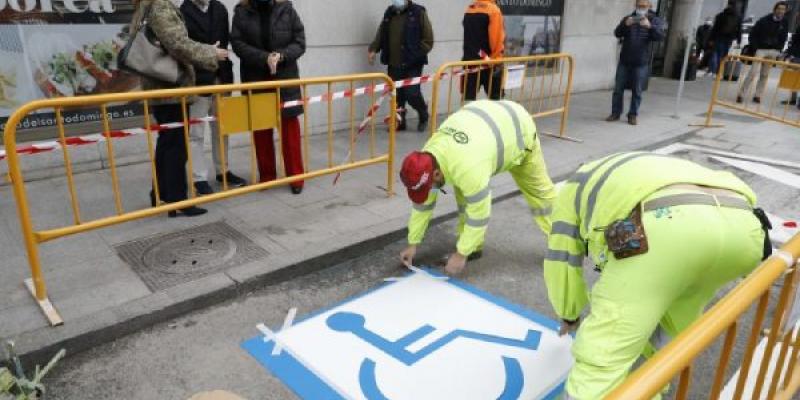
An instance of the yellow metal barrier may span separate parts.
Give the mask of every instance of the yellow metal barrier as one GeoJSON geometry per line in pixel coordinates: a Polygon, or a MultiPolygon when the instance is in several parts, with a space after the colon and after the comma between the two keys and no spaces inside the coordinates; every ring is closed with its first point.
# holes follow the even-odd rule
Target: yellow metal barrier
{"type": "Polygon", "coordinates": [[[687,399],[692,365],[695,359],[708,349],[721,337],[725,337],[712,387],[708,390],[708,399],[718,399],[722,391],[727,368],[731,359],[740,318],[757,302],[756,311],[752,326],[742,326],[750,332],[734,394],[733,399],[741,399],[751,372],[755,374],[756,380],[748,398],[791,400],[800,388],[800,336],[795,321],[788,321],[796,293],[800,274],[797,270],[797,261],[800,256],[800,235],[796,235],[775,254],[767,260],[694,323],[627,378],[625,382],[609,395],[606,399],[650,399],[675,378],[680,375],[676,399],[687,399]],[[769,327],[765,329],[772,286],[782,280],[782,285],[769,327]],[[762,335],[768,336],[760,364],[754,365],[754,355],[762,335]],[[773,364],[773,357],[777,349],[777,362],[773,364]]]}
{"type": "Polygon", "coordinates": [[[493,60],[461,61],[443,64],[434,75],[431,111],[431,135],[438,127],[437,120],[439,112],[444,111],[447,116],[462,106],[467,101],[476,99],[482,90],[488,98],[496,99],[503,98],[515,101],[525,106],[534,118],[541,118],[556,115],[561,115],[559,134],[542,133],[564,139],[580,141],[566,136],[566,124],[568,119],[570,99],[573,84],[574,60],[571,55],[559,53],[547,55],[505,58],[493,60]],[[446,108],[440,109],[441,84],[443,80],[448,80],[446,108]]]}
{"type": "Polygon", "coordinates": [[[800,128],[800,109],[788,102],[791,93],[800,91],[800,64],[786,62],[769,59],[742,56],[737,55],[729,55],[722,61],[714,86],[706,117],[704,123],[696,126],[711,127],[719,127],[724,125],[712,124],[713,111],[716,105],[734,110],[751,116],[779,122],[800,128]],[[759,83],[762,74],[766,76],[764,83],[763,91],[759,92],[759,83]],[[748,85],[748,74],[750,77],[748,85]]]}
{"type": "MultiPolygon", "coordinates": [[[[387,164],[387,193],[393,195],[393,173],[395,144],[395,118],[389,118],[388,147],[385,153],[375,154],[375,118],[372,118],[369,129],[369,157],[356,161],[356,104],[353,91],[356,83],[372,88],[380,84],[386,91],[366,90],[370,106],[369,116],[374,114],[373,106],[378,96],[389,96],[388,110],[396,109],[394,83],[386,74],[361,74],[346,76],[226,85],[39,100],[23,105],[10,116],[4,134],[9,173],[19,214],[21,228],[28,256],[32,279],[26,279],[25,283],[52,325],[63,324],[62,319],[49,299],[39,256],[39,246],[43,243],[65,237],[189,207],[214,202],[308,179],[379,164],[387,164]],[[271,128],[280,129],[280,95],[277,89],[299,87],[305,95],[312,89],[325,89],[322,98],[327,104],[328,159],[326,168],[309,171],[309,100],[304,100],[301,105],[304,110],[303,150],[306,173],[227,191],[227,182],[223,182],[224,191],[196,198],[192,178],[192,162],[188,139],[190,120],[186,105],[192,96],[210,95],[215,97],[219,105],[216,120],[220,128],[221,163],[225,166],[223,136],[271,128]],[[58,134],[63,153],[65,172],[73,214],[73,224],[45,230],[36,230],[31,216],[17,145],[17,124],[32,111],[55,110],[58,134]],[[63,110],[77,107],[101,108],[116,215],[92,220],[84,220],[81,213],[62,115],[63,110]],[[156,207],[129,211],[124,210],[120,188],[120,182],[112,137],[112,121],[107,111],[108,104],[139,101],[143,103],[147,142],[156,207]],[[154,101],[161,101],[176,99],[182,111],[182,133],[186,140],[189,199],[175,203],[161,204],[158,190],[150,113],[154,101]],[[344,85],[349,91],[350,146],[348,160],[340,164],[333,160],[333,95],[336,85],[344,85]]],[[[257,182],[254,142],[252,146],[252,182],[257,182]]],[[[278,133],[278,162],[282,165],[280,135],[278,133]]]]}

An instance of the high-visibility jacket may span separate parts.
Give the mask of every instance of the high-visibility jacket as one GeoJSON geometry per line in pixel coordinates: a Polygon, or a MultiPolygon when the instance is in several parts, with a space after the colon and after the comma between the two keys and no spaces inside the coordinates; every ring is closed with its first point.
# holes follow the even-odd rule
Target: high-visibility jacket
{"type": "Polygon", "coordinates": [[[480,54],[481,50],[493,59],[497,59],[503,56],[505,40],[505,33],[504,20],[501,9],[497,5],[495,0],[476,0],[467,7],[462,24],[464,29],[463,44],[464,54],[462,60],[478,60],[482,58],[480,54]]]}
{"type": "Polygon", "coordinates": [[[712,170],[686,160],[647,152],[631,152],[615,154],[582,166],[576,173],[561,189],[555,202],[552,216],[552,227],[544,263],[544,274],[550,300],[558,316],[567,320],[577,320],[588,301],[588,292],[583,276],[583,260],[588,254],[597,267],[602,269],[609,257],[614,257],[608,251],[603,230],[614,221],[628,217],[637,204],[660,189],[673,184],[691,184],[732,190],[745,196],[752,206],[756,203],[756,196],[749,186],[730,172],[712,170]]]}
{"type": "MultiPolygon", "coordinates": [[[[536,125],[525,108],[515,102],[482,100],[470,103],[449,117],[428,141],[422,150],[434,156],[448,184],[452,185],[457,193],[457,199],[463,199],[465,204],[459,204],[459,209],[466,213],[464,230],[459,237],[457,249],[460,254],[469,255],[482,245],[491,211],[492,197],[489,185],[491,177],[519,165],[529,151],[541,151],[536,144],[536,125]]],[[[434,188],[424,204],[414,204],[409,223],[408,242],[413,245],[421,243],[427,230],[439,192],[434,188]]]]}

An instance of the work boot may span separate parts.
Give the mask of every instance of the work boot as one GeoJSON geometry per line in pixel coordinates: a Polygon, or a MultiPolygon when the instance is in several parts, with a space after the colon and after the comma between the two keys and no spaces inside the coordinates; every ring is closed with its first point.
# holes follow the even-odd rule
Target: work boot
{"type": "Polygon", "coordinates": [[[467,258],[468,261],[473,261],[482,258],[482,250],[477,250],[470,254],[467,258]]]}
{"type": "Polygon", "coordinates": [[[609,122],[613,122],[621,120],[619,115],[612,114],[606,118],[606,121],[609,122]]]}
{"type": "Polygon", "coordinates": [[[630,115],[629,117],[628,115],[628,123],[631,125],[638,125],[637,118],[638,117],[634,115],[630,115]]]}
{"type": "Polygon", "coordinates": [[[202,196],[209,195],[214,193],[214,191],[207,181],[199,181],[194,183],[196,195],[202,196]]]}

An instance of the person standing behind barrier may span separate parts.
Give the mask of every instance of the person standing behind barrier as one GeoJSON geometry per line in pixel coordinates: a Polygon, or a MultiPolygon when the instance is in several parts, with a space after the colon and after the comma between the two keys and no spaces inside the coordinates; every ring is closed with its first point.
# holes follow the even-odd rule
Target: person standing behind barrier
{"type": "MultiPolygon", "coordinates": [[[[304,26],[298,14],[289,0],[243,0],[235,7],[231,37],[231,42],[235,53],[241,60],[241,77],[243,82],[268,81],[292,79],[299,79],[299,69],[297,61],[305,52],[306,46],[304,26]]],[[[281,137],[282,151],[287,176],[304,174],[299,116],[304,112],[301,105],[282,110],[281,127],[281,137]]],[[[273,181],[277,178],[273,129],[254,132],[259,173],[261,182],[273,181]]],[[[280,89],[281,102],[299,100],[303,99],[300,87],[285,87],[280,89]]],[[[301,194],[305,182],[299,181],[290,185],[292,193],[301,194]]]]}
{"type": "Polygon", "coordinates": [[[564,335],[578,328],[572,351],[575,361],[566,383],[567,398],[582,400],[602,399],[625,379],[630,369],[640,356],[649,358],[667,339],[675,337],[697,319],[719,290],[755,269],[759,261],[769,255],[772,248],[765,232],[769,223],[763,211],[754,208],[757,196],[744,182],[729,172],[712,170],[687,160],[644,152],[615,154],[582,166],[561,189],[554,204],[551,233],[544,263],[544,276],[550,302],[562,322],[560,332],[564,335]],[[601,273],[590,292],[583,277],[584,259],[588,255],[601,273]],[[581,316],[587,304],[590,312],[581,324],[581,316]]]}
{"type": "Polygon", "coordinates": [[[648,0],[636,0],[636,9],[632,14],[623,18],[614,31],[615,36],[622,41],[622,47],[616,72],[615,83],[612,99],[612,114],[605,120],[610,122],[618,121],[623,111],[624,92],[627,85],[630,84],[632,93],[628,116],[628,124],[637,125],[638,112],[641,103],[644,84],[648,76],[651,51],[651,43],[663,40],[665,35],[663,22],[651,9],[652,3],[648,0]]]}
{"type": "MultiPolygon", "coordinates": [[[[189,37],[198,42],[209,44],[217,44],[218,48],[226,49],[229,44],[229,22],[227,8],[218,0],[184,0],[180,8],[184,18],[189,37]]],[[[205,123],[192,125],[190,129],[190,146],[192,158],[193,175],[195,188],[198,195],[208,195],[214,192],[208,182],[208,170],[205,160],[205,123]]],[[[232,61],[226,60],[220,62],[219,67],[216,72],[196,68],[196,84],[200,86],[233,83],[232,61]]],[[[211,95],[198,97],[190,107],[190,118],[198,118],[216,115],[216,105],[214,99],[211,95]]],[[[212,156],[217,174],[216,178],[218,182],[222,182],[222,165],[219,144],[219,124],[213,122],[209,124],[211,128],[212,156]]],[[[247,182],[227,169],[227,183],[235,187],[245,186],[247,182]]],[[[224,136],[224,147],[227,156],[228,144],[228,137],[224,136]]],[[[228,158],[226,155],[226,167],[228,158]]]]}
{"type": "MultiPolygon", "coordinates": [[[[217,71],[220,62],[227,59],[229,52],[216,46],[193,41],[188,35],[180,10],[170,0],[137,0],[135,4],[136,9],[132,18],[132,28],[141,26],[145,15],[149,15],[146,22],[164,49],[181,64],[183,73],[179,84],[171,85],[145,76],[141,77],[143,90],[165,89],[176,87],[187,87],[195,85],[195,66],[206,71],[217,71]]],[[[187,199],[187,178],[186,171],[187,151],[183,127],[159,131],[155,152],[155,162],[160,199],[168,203],[178,202],[187,199]]],[[[159,124],[180,123],[184,121],[182,106],[174,100],[151,100],[154,117],[159,124]]],[[[168,213],[170,217],[176,217],[178,213],[188,216],[195,216],[205,214],[207,210],[197,207],[190,207],[168,213]]],[[[151,190],[150,195],[151,205],[156,206],[155,192],[151,190]]]]}
{"type": "MultiPolygon", "coordinates": [[[[503,58],[505,37],[504,19],[502,13],[495,0],[476,0],[467,7],[462,23],[464,29],[462,61],[469,61],[480,60],[488,57],[494,60],[503,58]]],[[[478,90],[482,87],[491,100],[498,100],[502,97],[503,69],[500,65],[494,67],[494,74],[488,69],[466,75],[465,100],[471,101],[476,99],[478,90]]]]}
{"type": "MultiPolygon", "coordinates": [[[[777,60],[781,55],[788,36],[788,20],[785,16],[788,9],[788,2],[780,1],[775,4],[772,13],[765,16],[758,20],[751,31],[749,37],[749,45],[756,49],[755,57],[770,60],[777,60]]],[[[759,104],[768,82],[770,72],[773,66],[767,61],[752,64],[738,93],[736,101],[741,104],[749,92],[756,74],[756,68],[760,71],[759,78],[754,96],[752,99],[753,103],[759,104]]]]}
{"type": "MultiPolygon", "coordinates": [[[[783,57],[786,61],[797,64],[800,64],[800,14],[798,14],[797,28],[795,32],[792,36],[791,40],[786,52],[783,57]]],[[[797,101],[798,97],[796,92],[792,92],[790,99],[782,101],[781,104],[797,105],[800,109],[800,102],[797,101]]]]}
{"type": "Polygon", "coordinates": [[[458,239],[456,250],[448,259],[445,269],[450,274],[460,273],[465,267],[467,261],[480,258],[491,211],[492,201],[490,182],[492,177],[506,171],[511,174],[529,206],[535,222],[546,235],[551,231],[550,219],[551,204],[556,194],[554,186],[548,174],[535,124],[529,112],[521,105],[515,102],[482,100],[470,103],[449,117],[428,141],[421,151],[412,152],[404,159],[400,175],[413,205],[408,226],[408,246],[400,254],[401,262],[411,267],[418,246],[422,241],[431,219],[441,188],[448,183],[454,187],[455,197],[459,208],[458,239]]]}
{"type": "Polygon", "coordinates": [[[736,0],[729,0],[726,8],[721,12],[715,16],[713,26],[709,38],[709,44],[713,51],[709,64],[709,72],[714,75],[718,73],[720,64],[724,57],[728,55],[733,42],[741,43],[742,32],[741,28],[742,24],[742,19],[736,10],[736,0]]]}
{"type": "MultiPolygon", "coordinates": [[[[422,76],[423,67],[428,63],[427,54],[432,50],[434,43],[433,30],[425,8],[409,0],[392,0],[392,5],[387,8],[374,40],[368,48],[368,60],[370,64],[374,63],[376,53],[381,52],[381,63],[388,66],[388,75],[395,81],[422,76]]],[[[427,106],[419,85],[397,89],[397,104],[398,108],[404,109],[407,101],[417,112],[419,117],[417,131],[425,131],[429,117],[427,106]]],[[[396,129],[400,131],[406,130],[406,110],[400,112],[402,120],[396,129]]]]}
{"type": "Polygon", "coordinates": [[[702,68],[703,66],[708,64],[712,52],[709,49],[709,40],[710,34],[713,24],[713,19],[709,17],[705,20],[703,24],[697,28],[695,38],[695,57],[698,61],[698,68],[702,68]]]}

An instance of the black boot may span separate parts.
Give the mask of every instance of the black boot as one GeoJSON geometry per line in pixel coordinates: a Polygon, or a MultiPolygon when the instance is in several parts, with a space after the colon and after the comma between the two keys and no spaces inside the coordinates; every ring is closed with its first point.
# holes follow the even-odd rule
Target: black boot
{"type": "Polygon", "coordinates": [[[420,114],[419,119],[418,126],[417,130],[420,132],[424,132],[427,130],[428,126],[429,116],[427,112],[423,114],[420,114]]]}
{"type": "Polygon", "coordinates": [[[407,130],[406,117],[406,112],[404,111],[399,113],[401,118],[399,123],[397,124],[396,131],[405,131],[407,130]]]}

